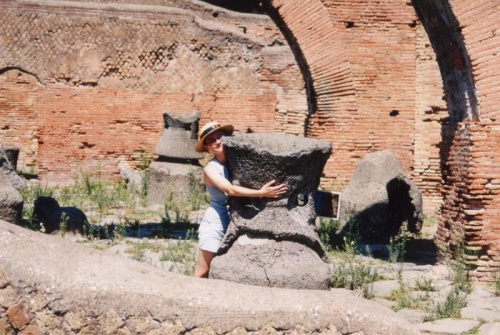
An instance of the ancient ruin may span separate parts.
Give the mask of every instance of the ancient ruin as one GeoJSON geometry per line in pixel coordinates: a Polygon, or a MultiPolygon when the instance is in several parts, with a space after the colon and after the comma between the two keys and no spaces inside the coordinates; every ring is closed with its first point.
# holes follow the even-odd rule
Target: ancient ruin
{"type": "Polygon", "coordinates": [[[245,134],[227,138],[224,142],[229,168],[232,172],[234,181],[242,186],[257,189],[270,180],[276,180],[276,184],[286,183],[288,188],[286,196],[281,199],[251,198],[233,198],[231,202],[231,222],[220,250],[221,256],[216,257],[213,261],[210,273],[211,278],[229,280],[254,285],[303,289],[328,289],[330,274],[329,266],[325,261],[327,257],[322,247],[315,229],[314,194],[318,186],[322,170],[331,152],[331,144],[325,141],[275,134],[245,134]]]}
{"type": "MultiPolygon", "coordinates": [[[[434,230],[429,243],[437,247],[440,262],[455,258],[457,264],[465,264],[472,280],[490,286],[500,279],[500,161],[499,86],[500,2],[484,0],[358,0],[271,0],[267,1],[185,0],[0,0],[0,146],[20,148],[17,166],[21,176],[29,175],[28,192],[35,185],[71,185],[84,172],[98,171],[102,181],[117,182],[123,169],[140,170],[142,156],[152,157],[164,130],[163,112],[167,110],[181,118],[199,110],[201,125],[211,120],[233,124],[237,133],[279,133],[331,142],[332,153],[319,180],[321,188],[345,193],[361,160],[370,153],[387,150],[393,153],[410,182],[421,192],[423,216],[434,230]]],[[[173,326],[151,309],[99,313],[105,308],[96,297],[107,297],[109,286],[99,292],[101,268],[94,270],[96,286],[81,294],[97,306],[92,315],[82,310],[66,312],[57,304],[70,288],[51,299],[51,279],[58,277],[57,260],[42,258],[46,250],[58,249],[55,237],[43,236],[40,246],[34,236],[3,223],[0,237],[10,240],[8,248],[0,247],[0,264],[9,279],[0,278],[0,331],[34,333],[39,324],[42,333],[55,333],[61,323],[74,332],[93,332],[92,327],[109,327],[102,332],[138,333],[145,322],[161,322],[161,327],[173,326]],[[30,278],[24,271],[43,270],[44,262],[54,265],[43,281],[27,283],[18,278],[30,278]],[[25,268],[18,268],[15,256],[34,247],[39,253],[24,255],[25,268]],[[46,287],[41,301],[29,294],[46,287]]],[[[241,314],[271,315],[263,320],[278,330],[301,332],[303,323],[309,332],[326,330],[327,321],[319,326],[308,322],[317,318],[314,302],[297,308],[285,321],[280,311],[268,312],[266,294],[279,297],[286,304],[295,306],[310,297],[329,312],[337,306],[306,293],[266,288],[262,294],[253,290],[243,299],[255,302],[241,314]],[[304,309],[309,311],[303,322],[304,309]]],[[[0,216],[14,222],[21,220],[20,185],[0,172],[0,216]]],[[[378,317],[369,318],[371,327],[336,326],[334,333],[382,333],[378,317]]],[[[229,287],[245,287],[234,283],[198,284],[205,287],[210,300],[229,287]],[[211,284],[220,288],[210,295],[211,284]]],[[[223,328],[238,331],[267,330],[266,325],[253,320],[243,328],[223,328]]],[[[202,324],[183,325],[178,332],[201,331],[202,324]]],[[[334,320],[353,320],[348,311],[334,320]]],[[[491,322],[499,312],[491,301],[491,322]]],[[[157,284],[158,292],[166,292],[172,288],[157,284]]],[[[486,299],[482,292],[475,297],[477,303],[486,299]]],[[[259,241],[245,234],[242,241],[259,241]]],[[[157,291],[146,297],[151,304],[157,291]]],[[[83,263],[95,265],[92,256],[83,263]]],[[[170,278],[168,274],[157,274],[159,279],[170,278]]],[[[160,175],[169,172],[152,168],[160,175]]],[[[188,303],[187,314],[195,313],[188,303]]],[[[93,252],[78,248],[82,254],[93,252]]],[[[184,293],[190,287],[179,286],[184,293]]],[[[71,270],[84,272],[80,266],[71,270]]]]}

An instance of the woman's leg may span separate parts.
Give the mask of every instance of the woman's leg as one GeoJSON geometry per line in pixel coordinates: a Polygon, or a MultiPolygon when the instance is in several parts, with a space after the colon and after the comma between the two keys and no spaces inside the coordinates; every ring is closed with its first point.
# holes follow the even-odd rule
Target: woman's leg
{"type": "Polygon", "coordinates": [[[209,271],[210,267],[210,264],[215,255],[215,253],[208,251],[200,249],[199,248],[198,259],[197,264],[195,272],[195,277],[202,278],[208,278],[209,271]]]}

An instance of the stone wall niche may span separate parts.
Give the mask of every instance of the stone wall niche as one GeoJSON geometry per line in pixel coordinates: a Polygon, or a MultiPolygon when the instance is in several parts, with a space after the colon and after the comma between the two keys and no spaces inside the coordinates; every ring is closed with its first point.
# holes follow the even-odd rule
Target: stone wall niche
{"type": "Polygon", "coordinates": [[[327,258],[315,230],[314,193],[317,189],[322,171],[331,152],[331,143],[324,141],[279,134],[243,134],[228,138],[224,142],[229,166],[234,183],[257,190],[272,179],[278,183],[286,183],[288,188],[287,194],[279,199],[234,197],[231,201],[231,223],[225,236],[218,256],[213,260],[209,277],[254,285],[300,289],[329,289],[330,269],[326,262],[327,258]]]}

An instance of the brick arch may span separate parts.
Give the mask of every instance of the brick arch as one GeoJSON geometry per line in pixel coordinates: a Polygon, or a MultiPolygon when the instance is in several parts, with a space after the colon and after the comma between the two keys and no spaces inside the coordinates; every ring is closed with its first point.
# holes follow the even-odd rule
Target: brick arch
{"type": "Polygon", "coordinates": [[[304,127],[304,133],[307,137],[313,133],[321,133],[326,130],[328,116],[342,110],[356,110],[356,93],[351,72],[351,68],[347,54],[340,38],[340,33],[327,9],[320,0],[271,0],[270,5],[270,14],[287,38],[301,68],[307,87],[309,118],[304,127]]]}
{"type": "Polygon", "coordinates": [[[478,101],[469,56],[454,13],[448,1],[420,0],[412,0],[412,3],[428,35],[434,49],[440,69],[444,87],[451,121],[456,122],[471,120],[476,121],[480,120],[478,101]]]}

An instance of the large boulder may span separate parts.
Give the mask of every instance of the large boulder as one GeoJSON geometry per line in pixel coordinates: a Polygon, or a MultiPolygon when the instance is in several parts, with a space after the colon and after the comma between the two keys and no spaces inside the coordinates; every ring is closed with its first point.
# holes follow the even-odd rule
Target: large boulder
{"type": "Polygon", "coordinates": [[[194,160],[203,158],[203,154],[195,152],[193,148],[197,141],[198,126],[201,115],[199,111],[194,111],[185,115],[177,115],[167,112],[163,113],[164,123],[164,132],[154,152],[157,155],[164,157],[180,159],[189,159],[194,160]]]}
{"type": "Polygon", "coordinates": [[[39,197],[35,200],[34,207],[34,213],[37,220],[42,223],[46,233],[51,234],[61,230],[61,223],[65,223],[64,232],[67,233],[78,236],[85,236],[85,230],[88,225],[88,221],[86,215],[79,209],[75,207],[60,207],[59,203],[53,197],[39,197]]]}
{"type": "Polygon", "coordinates": [[[187,198],[190,191],[190,186],[194,182],[200,182],[202,179],[202,168],[199,166],[186,164],[182,163],[157,161],[150,164],[148,171],[148,205],[163,204],[167,196],[171,193],[177,198],[187,198]]]}
{"type": "Polygon", "coordinates": [[[297,290],[257,287],[222,281],[189,277],[173,273],[130,259],[104,253],[87,245],[17,227],[0,220],[0,326],[13,319],[13,312],[18,310],[24,321],[14,326],[30,327],[31,333],[50,334],[76,333],[81,334],[236,334],[256,333],[263,334],[314,334],[415,335],[420,334],[414,327],[391,310],[378,302],[364,299],[347,290],[337,289],[330,291],[297,290]]]}
{"type": "Polygon", "coordinates": [[[4,220],[11,223],[18,224],[22,224],[23,199],[21,195],[11,184],[7,178],[4,174],[0,168],[0,219],[4,220]]]}
{"type": "Polygon", "coordinates": [[[211,263],[210,277],[265,286],[310,289],[329,289],[330,271],[326,262],[327,258],[315,229],[314,194],[318,186],[321,173],[331,152],[331,143],[323,141],[279,134],[244,134],[224,139],[229,168],[236,184],[256,190],[274,178],[277,184],[286,182],[288,189],[287,194],[280,199],[250,198],[235,197],[231,199],[231,222],[222,244],[219,255],[211,263]]]}
{"type": "Polygon", "coordinates": [[[420,231],[423,221],[422,196],[420,191],[410,180],[393,154],[389,151],[379,151],[367,155],[360,161],[348,186],[341,196],[341,229],[347,229],[346,223],[351,219],[355,221],[363,242],[370,243],[388,243],[391,237],[397,234],[403,223],[407,222],[409,232],[416,232],[420,231]]]}
{"type": "Polygon", "coordinates": [[[26,184],[24,180],[18,175],[10,162],[7,154],[3,147],[0,146],[0,169],[13,187],[17,190],[21,190],[25,188],[26,184]]]}

